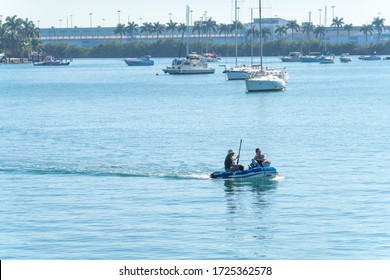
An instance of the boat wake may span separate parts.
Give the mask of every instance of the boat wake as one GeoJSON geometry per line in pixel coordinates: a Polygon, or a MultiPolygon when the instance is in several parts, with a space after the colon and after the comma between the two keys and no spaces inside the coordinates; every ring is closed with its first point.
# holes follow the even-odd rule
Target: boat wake
{"type": "Polygon", "coordinates": [[[150,178],[181,179],[185,180],[188,179],[193,179],[202,180],[209,179],[210,170],[185,170],[169,169],[163,170],[160,168],[144,168],[132,169],[126,166],[111,166],[89,167],[59,167],[55,166],[51,167],[45,166],[22,166],[17,167],[0,167],[0,172],[2,173],[23,174],[38,175],[81,176],[106,177],[131,177],[150,178]]]}
{"type": "Polygon", "coordinates": [[[282,181],[286,178],[283,176],[278,175],[273,178],[269,180],[271,181],[273,181],[277,182],[282,181]]]}

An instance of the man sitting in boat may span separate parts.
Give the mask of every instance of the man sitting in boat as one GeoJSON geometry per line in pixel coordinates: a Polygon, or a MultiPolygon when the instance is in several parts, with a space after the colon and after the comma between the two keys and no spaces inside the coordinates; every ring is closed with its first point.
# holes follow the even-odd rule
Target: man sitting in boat
{"type": "Polygon", "coordinates": [[[266,156],[262,154],[260,149],[258,148],[255,149],[256,154],[252,161],[251,167],[263,166],[267,167],[270,166],[270,162],[267,160],[266,156]]]}
{"type": "Polygon", "coordinates": [[[244,166],[243,165],[235,164],[235,159],[236,161],[239,157],[239,155],[235,158],[233,158],[234,154],[234,150],[229,148],[228,153],[225,159],[225,171],[227,172],[231,172],[240,170],[240,171],[244,170],[244,166]]]}

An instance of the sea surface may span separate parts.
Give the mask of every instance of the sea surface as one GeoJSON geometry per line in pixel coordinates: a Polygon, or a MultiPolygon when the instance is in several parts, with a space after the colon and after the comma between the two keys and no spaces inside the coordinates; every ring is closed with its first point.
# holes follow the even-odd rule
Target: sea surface
{"type": "MultiPolygon", "coordinates": [[[[177,259],[268,259],[273,260],[390,259],[390,61],[359,61],[356,56],[351,63],[329,65],[294,63],[281,63],[278,57],[267,57],[264,64],[269,67],[285,67],[290,76],[286,90],[281,92],[246,93],[244,81],[227,81],[221,64],[234,64],[234,58],[225,58],[220,62],[210,64],[217,71],[212,75],[171,76],[161,71],[173,58],[156,58],[154,67],[129,67],[120,59],[75,59],[68,67],[35,67],[30,64],[0,66],[0,259],[140,259],[144,260],[177,259]],[[228,149],[238,150],[242,138],[240,163],[247,166],[255,154],[255,148],[260,147],[280,173],[274,180],[211,180],[208,174],[221,169],[228,149]]],[[[250,64],[249,57],[239,59],[240,63],[250,64]]]]}

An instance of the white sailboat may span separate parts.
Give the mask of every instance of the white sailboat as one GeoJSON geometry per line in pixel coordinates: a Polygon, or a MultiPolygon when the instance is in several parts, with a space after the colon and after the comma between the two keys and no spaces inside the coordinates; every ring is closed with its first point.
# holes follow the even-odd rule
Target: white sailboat
{"type": "Polygon", "coordinates": [[[286,82],[288,78],[288,73],[284,71],[277,69],[263,69],[263,56],[262,33],[262,29],[261,0],[259,0],[259,12],[260,46],[260,67],[261,71],[260,71],[253,76],[245,80],[247,92],[262,91],[270,91],[283,90],[286,86],[286,82]]]}
{"type": "MultiPolygon", "coordinates": [[[[259,71],[260,71],[260,67],[258,66],[253,66],[253,63],[251,63],[251,66],[244,65],[240,66],[238,66],[237,58],[238,56],[238,44],[237,40],[238,32],[237,26],[238,22],[237,15],[237,0],[235,0],[235,54],[235,66],[233,67],[228,67],[222,72],[227,75],[227,79],[230,80],[244,80],[255,74],[259,71]]],[[[253,22],[253,18],[252,16],[251,22],[253,22]]]]}

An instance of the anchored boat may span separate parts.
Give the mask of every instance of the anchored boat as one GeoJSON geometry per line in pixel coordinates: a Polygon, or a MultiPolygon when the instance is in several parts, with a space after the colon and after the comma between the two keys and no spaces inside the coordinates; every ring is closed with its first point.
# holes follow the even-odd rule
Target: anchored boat
{"type": "Polygon", "coordinates": [[[129,66],[150,66],[154,65],[154,61],[152,60],[150,55],[146,55],[136,58],[126,58],[124,59],[125,63],[129,66]]]}
{"type": "Polygon", "coordinates": [[[247,170],[230,172],[223,171],[219,171],[213,172],[210,176],[210,178],[215,179],[220,179],[241,178],[255,177],[260,178],[273,178],[277,176],[278,174],[276,168],[270,166],[266,167],[259,166],[247,170]]]}

